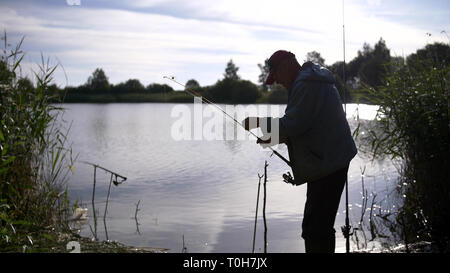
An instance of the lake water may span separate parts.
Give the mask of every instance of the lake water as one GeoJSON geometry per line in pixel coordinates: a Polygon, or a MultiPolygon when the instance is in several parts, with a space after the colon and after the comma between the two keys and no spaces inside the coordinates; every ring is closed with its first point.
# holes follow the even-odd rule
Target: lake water
{"type": "MultiPolygon", "coordinates": [[[[178,118],[173,111],[181,106],[194,112],[194,105],[145,103],[141,104],[63,104],[66,111],[64,119],[72,123],[69,135],[74,154],[78,154],[78,160],[69,182],[69,192],[72,201],[78,200],[88,211],[89,220],[80,227],[80,235],[118,241],[125,244],[142,247],[156,247],[167,248],[169,252],[181,252],[184,244],[188,252],[251,252],[252,248],[258,180],[258,174],[263,175],[265,161],[269,163],[266,208],[268,252],[304,252],[304,243],[301,237],[301,225],[306,195],[306,185],[295,187],[284,183],[281,175],[290,169],[283,161],[257,145],[254,139],[240,140],[174,140],[173,127],[178,118]],[[80,161],[93,162],[128,178],[117,187],[112,186],[106,218],[102,221],[110,177],[105,171],[97,170],[95,205],[99,219],[95,224],[91,205],[94,168],[80,161]],[[139,205],[136,223],[135,212],[138,201],[139,205]]],[[[370,192],[382,192],[393,187],[398,172],[389,161],[371,161],[358,154],[351,162],[349,173],[350,217],[354,226],[360,218],[361,190],[361,169],[365,167],[366,188],[370,192]]],[[[352,130],[358,125],[354,117],[358,107],[360,119],[373,119],[376,108],[372,106],[349,104],[347,108],[347,114],[352,130]]],[[[337,239],[336,252],[345,252],[345,240],[339,228],[344,225],[345,209],[345,195],[343,194],[335,225],[337,239]]],[[[262,252],[264,227],[262,219],[263,189],[261,185],[255,251],[262,252]]],[[[288,158],[286,146],[280,145],[277,150],[288,158]]],[[[280,116],[285,106],[279,104],[280,116]]],[[[203,117],[203,122],[208,123],[208,117],[203,117]]],[[[235,133],[243,128],[235,128],[235,133]]]]}

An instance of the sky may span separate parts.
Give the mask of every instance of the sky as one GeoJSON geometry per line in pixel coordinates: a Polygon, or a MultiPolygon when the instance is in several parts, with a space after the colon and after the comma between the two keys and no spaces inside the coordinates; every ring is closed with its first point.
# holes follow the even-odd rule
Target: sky
{"type": "Polygon", "coordinates": [[[22,49],[25,53],[21,68],[24,75],[36,70],[42,56],[53,65],[59,65],[54,74],[54,81],[60,87],[82,85],[96,68],[102,68],[113,85],[131,79],[138,79],[145,85],[152,83],[168,84],[178,90],[182,88],[162,77],[173,76],[182,83],[195,78],[202,86],[211,85],[222,79],[227,62],[232,60],[239,69],[238,73],[242,78],[257,84],[260,71],[258,66],[276,50],[283,49],[293,52],[301,64],[307,53],[314,50],[321,54],[328,66],[343,59],[343,24],[345,24],[345,54],[347,62],[354,58],[365,42],[373,46],[380,38],[384,39],[393,56],[407,56],[428,43],[439,42],[450,43],[450,1],[446,0],[344,0],[318,0],[314,1],[292,0],[267,1],[263,0],[139,0],[131,1],[109,0],[46,0],[42,1],[0,0],[0,30],[7,33],[8,44],[14,45],[24,36],[22,49]]]}

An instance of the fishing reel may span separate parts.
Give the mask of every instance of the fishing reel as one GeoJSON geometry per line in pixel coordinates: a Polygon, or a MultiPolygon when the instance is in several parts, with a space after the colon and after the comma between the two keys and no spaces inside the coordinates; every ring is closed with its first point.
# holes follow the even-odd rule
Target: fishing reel
{"type": "Polygon", "coordinates": [[[116,187],[120,184],[121,184],[125,181],[126,181],[127,178],[126,177],[118,176],[116,173],[114,180],[112,181],[113,183],[116,187]],[[119,177],[120,181],[118,179],[119,177]]]}
{"type": "Polygon", "coordinates": [[[298,186],[302,185],[306,183],[306,181],[296,181],[293,176],[292,176],[290,172],[285,173],[287,174],[283,174],[283,181],[288,184],[290,184],[294,186],[298,186]]]}
{"type": "Polygon", "coordinates": [[[345,226],[341,226],[341,230],[344,236],[344,238],[348,238],[354,234],[354,231],[358,230],[358,228],[354,228],[350,225],[343,225],[345,226]]]}

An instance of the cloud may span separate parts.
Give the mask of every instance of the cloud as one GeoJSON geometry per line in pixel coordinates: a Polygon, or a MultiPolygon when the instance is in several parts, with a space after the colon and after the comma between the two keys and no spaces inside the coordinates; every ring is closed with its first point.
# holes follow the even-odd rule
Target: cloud
{"type": "MultiPolygon", "coordinates": [[[[128,4],[118,1],[86,2],[82,1],[80,6],[34,5],[30,3],[22,9],[11,4],[0,7],[0,27],[15,37],[26,34],[25,45],[29,63],[40,60],[40,52],[59,59],[64,66],[71,85],[83,84],[95,68],[102,66],[113,84],[132,78],[138,78],[145,84],[154,82],[167,83],[161,78],[165,75],[176,75],[181,82],[195,77],[203,86],[212,84],[221,77],[227,62],[232,59],[239,68],[240,76],[256,83],[260,72],[257,66],[274,51],[281,48],[293,51],[301,62],[308,51],[316,50],[321,53],[328,65],[342,59],[342,3],[338,1],[303,2],[295,1],[256,1],[216,0],[213,5],[207,0],[185,1],[147,1],[141,0],[128,4]]],[[[373,45],[381,36],[396,55],[408,54],[425,45],[429,38],[424,34],[431,31],[388,20],[366,10],[366,1],[346,1],[345,16],[347,60],[351,60],[365,41],[373,45]]],[[[433,32],[433,39],[441,36],[440,29],[433,32]]],[[[60,84],[65,84],[64,78],[60,73],[57,78],[60,84]]],[[[384,3],[379,2],[381,10],[384,3]]]]}
{"type": "Polygon", "coordinates": [[[81,4],[81,0],[66,0],[66,3],[69,5],[76,6],[80,6],[81,4]]]}
{"type": "Polygon", "coordinates": [[[367,3],[371,6],[380,6],[381,4],[381,0],[367,0],[367,3]]]}

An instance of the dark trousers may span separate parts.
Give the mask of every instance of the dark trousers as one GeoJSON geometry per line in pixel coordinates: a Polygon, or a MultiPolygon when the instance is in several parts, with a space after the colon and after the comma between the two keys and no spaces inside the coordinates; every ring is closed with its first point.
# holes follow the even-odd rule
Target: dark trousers
{"type": "Polygon", "coordinates": [[[302,225],[302,236],[305,242],[305,247],[306,253],[334,253],[335,249],[335,233],[334,224],[341,197],[347,177],[348,166],[318,180],[307,183],[307,197],[302,225]]]}

